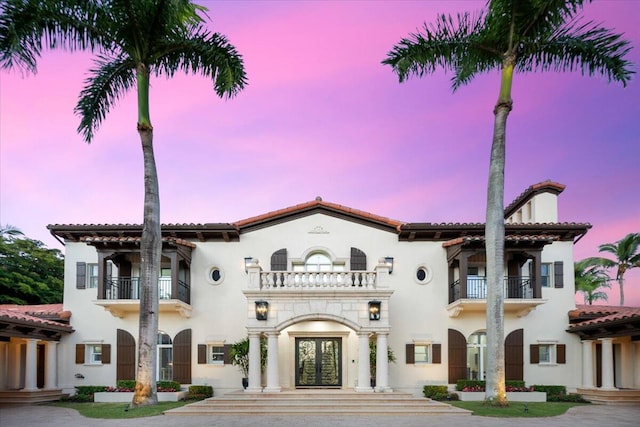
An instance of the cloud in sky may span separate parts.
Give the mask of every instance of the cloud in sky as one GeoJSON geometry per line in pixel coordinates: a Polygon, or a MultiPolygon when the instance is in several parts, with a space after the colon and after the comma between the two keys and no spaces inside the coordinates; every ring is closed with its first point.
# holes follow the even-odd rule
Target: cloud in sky
{"type": "MultiPolygon", "coordinates": [[[[483,222],[494,106],[500,77],[497,72],[485,74],[452,94],[444,71],[400,84],[390,69],[379,64],[394,43],[436,18],[437,14],[480,9],[485,1],[327,1],[246,1],[202,1],[210,10],[212,29],[226,35],[244,57],[250,85],[233,100],[217,100],[210,82],[199,77],[178,75],[170,80],[152,80],[151,109],[161,193],[162,222],[230,222],[311,200],[315,197],[408,222],[483,222]]],[[[0,224],[11,224],[52,247],[60,247],[45,229],[49,223],[142,223],[142,156],[135,128],[136,110],[134,93],[123,98],[113,109],[89,146],[75,133],[80,119],[72,113],[91,62],[90,54],[45,52],[36,77],[0,71],[0,224]]],[[[568,185],[559,200],[560,221],[593,223],[593,229],[575,246],[575,259],[596,255],[598,244],[617,241],[627,233],[640,231],[640,195],[636,187],[640,177],[640,89],[637,76],[626,89],[598,77],[582,77],[579,73],[515,75],[513,92],[514,106],[507,127],[506,205],[531,184],[549,179],[568,185]]],[[[640,9],[633,0],[607,0],[585,5],[585,16],[625,34],[634,46],[629,59],[640,64],[640,9]]],[[[640,273],[630,273],[625,289],[628,304],[640,305],[640,273]]],[[[609,302],[619,301],[615,285],[609,302]]]]}

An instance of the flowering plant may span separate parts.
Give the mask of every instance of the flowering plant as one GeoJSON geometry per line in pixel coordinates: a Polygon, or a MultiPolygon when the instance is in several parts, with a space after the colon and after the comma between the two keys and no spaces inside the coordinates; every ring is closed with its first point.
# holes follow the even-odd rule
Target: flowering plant
{"type": "MultiPolygon", "coordinates": [[[[534,387],[523,387],[509,386],[505,386],[506,392],[530,392],[534,391],[534,387]]],[[[470,386],[466,386],[461,390],[464,392],[483,392],[485,391],[485,387],[480,385],[474,385],[470,386]]]]}

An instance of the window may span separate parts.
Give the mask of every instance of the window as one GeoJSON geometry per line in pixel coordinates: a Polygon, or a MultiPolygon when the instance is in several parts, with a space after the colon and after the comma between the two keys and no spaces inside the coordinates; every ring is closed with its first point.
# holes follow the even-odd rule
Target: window
{"type": "Polygon", "coordinates": [[[431,344],[415,344],[414,349],[414,358],[416,364],[423,363],[431,363],[431,355],[432,351],[431,344]]]}
{"type": "Polygon", "coordinates": [[[530,364],[551,365],[562,364],[566,363],[566,345],[547,342],[542,342],[538,344],[532,344],[530,347],[530,364]]]}
{"type": "Polygon", "coordinates": [[[164,380],[169,381],[173,380],[173,347],[171,337],[167,334],[159,330],[157,337],[157,349],[158,353],[157,362],[158,366],[157,375],[157,380],[164,380]]]}
{"type": "Polygon", "coordinates": [[[94,264],[87,264],[87,288],[97,288],[98,286],[98,264],[96,263],[94,264]]]}
{"type": "Polygon", "coordinates": [[[102,344],[92,344],[87,346],[87,352],[88,356],[87,360],[87,364],[102,364],[102,344]]]}
{"type": "Polygon", "coordinates": [[[222,283],[224,279],[224,273],[222,269],[220,267],[216,266],[212,266],[208,269],[207,274],[207,282],[213,285],[218,285],[222,283]]]}
{"type": "Polygon", "coordinates": [[[473,380],[485,380],[486,368],[485,364],[487,359],[487,347],[486,332],[482,331],[474,333],[470,336],[467,342],[467,378],[473,380]]]}
{"type": "Polygon", "coordinates": [[[419,284],[423,285],[428,283],[432,280],[433,274],[431,269],[427,266],[423,264],[423,265],[418,266],[415,273],[415,281],[419,284]]]}
{"type": "Polygon", "coordinates": [[[550,263],[542,263],[541,266],[541,286],[544,287],[552,287],[553,267],[554,266],[550,263]]]}
{"type": "Polygon", "coordinates": [[[209,357],[207,362],[210,364],[217,364],[221,365],[224,364],[224,346],[218,345],[208,345],[208,353],[209,357]]]}
{"type": "Polygon", "coordinates": [[[293,262],[293,271],[298,272],[321,272],[344,271],[345,267],[344,262],[333,262],[330,256],[324,252],[313,252],[308,256],[304,262],[293,262]]]}

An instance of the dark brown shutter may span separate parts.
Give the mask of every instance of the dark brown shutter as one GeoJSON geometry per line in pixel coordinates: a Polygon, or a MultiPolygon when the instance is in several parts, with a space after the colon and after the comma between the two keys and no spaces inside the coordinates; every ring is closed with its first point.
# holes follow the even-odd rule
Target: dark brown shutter
{"type": "Polygon", "coordinates": [[[367,267],[366,254],[361,250],[357,248],[351,247],[350,265],[351,271],[365,271],[367,267]]]}
{"type": "Polygon", "coordinates": [[[433,344],[432,347],[432,363],[437,364],[441,364],[441,344],[433,344]]]}
{"type": "Polygon", "coordinates": [[[101,360],[102,364],[110,364],[111,362],[111,345],[109,344],[102,344],[102,349],[101,360]]]}
{"type": "Polygon", "coordinates": [[[463,334],[458,331],[453,329],[448,329],[448,384],[455,384],[458,379],[467,379],[467,346],[466,339],[463,334]]]}
{"type": "Polygon", "coordinates": [[[85,289],[86,287],[86,263],[84,262],[77,262],[76,265],[76,288],[79,289],[85,289]]]}
{"type": "Polygon", "coordinates": [[[558,344],[556,347],[556,362],[559,364],[565,364],[566,362],[566,345],[564,344],[558,344]]]}
{"type": "Polygon", "coordinates": [[[271,257],[271,271],[287,271],[287,249],[283,248],[273,253],[271,257]]]}
{"type": "Polygon", "coordinates": [[[83,344],[76,344],[75,359],[75,363],[78,364],[84,364],[85,362],[85,345],[83,344]]]}
{"type": "Polygon", "coordinates": [[[523,329],[517,329],[508,334],[505,340],[505,380],[516,380],[523,381],[523,329]]]}
{"type": "Polygon", "coordinates": [[[538,364],[539,362],[539,345],[534,344],[530,344],[530,363],[533,364],[538,364]]]}
{"type": "Polygon", "coordinates": [[[231,346],[230,344],[226,344],[225,346],[224,344],[223,357],[223,363],[225,364],[229,364],[231,363],[230,352],[231,346]]]}
{"type": "Polygon", "coordinates": [[[117,328],[116,371],[116,380],[135,380],[135,360],[136,356],[135,341],[134,337],[128,332],[117,328]]]}
{"type": "Polygon", "coordinates": [[[415,345],[413,344],[406,344],[406,355],[405,360],[406,358],[406,364],[414,364],[415,362],[415,345]]]}
{"type": "Polygon", "coordinates": [[[175,337],[173,343],[173,380],[181,383],[182,384],[191,384],[191,329],[186,329],[179,332],[175,337]]]}
{"type": "Polygon", "coordinates": [[[554,284],[555,288],[563,288],[564,286],[564,281],[563,262],[559,261],[554,263],[554,284]]]}
{"type": "Polygon", "coordinates": [[[197,347],[197,363],[200,364],[206,364],[207,362],[207,345],[203,344],[198,344],[197,347]]]}

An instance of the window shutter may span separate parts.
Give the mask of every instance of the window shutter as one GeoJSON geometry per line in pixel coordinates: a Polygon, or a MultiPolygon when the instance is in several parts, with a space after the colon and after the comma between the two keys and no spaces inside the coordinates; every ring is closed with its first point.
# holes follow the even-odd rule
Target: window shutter
{"type": "Polygon", "coordinates": [[[432,363],[437,364],[441,364],[441,344],[433,344],[432,347],[432,363]]]}
{"type": "Polygon", "coordinates": [[[357,248],[351,247],[350,265],[351,271],[365,271],[367,266],[366,258],[366,254],[361,250],[357,248]]]}
{"type": "Polygon", "coordinates": [[[101,356],[102,360],[102,364],[110,364],[111,362],[111,345],[109,344],[102,344],[102,354],[101,356]]]}
{"type": "Polygon", "coordinates": [[[414,364],[415,362],[415,345],[413,344],[406,344],[406,364],[414,364]]]}
{"type": "Polygon", "coordinates": [[[186,329],[179,332],[175,337],[173,343],[173,380],[185,384],[191,384],[191,329],[186,329]]]}
{"type": "Polygon", "coordinates": [[[78,364],[84,364],[85,362],[85,345],[83,344],[76,344],[76,348],[75,363],[78,364]]]}
{"type": "Polygon", "coordinates": [[[516,380],[523,381],[523,359],[524,355],[523,342],[523,329],[517,329],[508,334],[505,340],[505,380],[516,380]]]}
{"type": "Polygon", "coordinates": [[[225,344],[227,345],[224,345],[223,359],[223,363],[226,364],[231,364],[230,352],[231,346],[230,344],[225,344]]]}
{"type": "Polygon", "coordinates": [[[273,253],[271,257],[271,271],[287,271],[287,249],[283,248],[273,253]]]}
{"type": "Polygon", "coordinates": [[[555,288],[563,288],[564,286],[564,280],[563,262],[559,261],[561,262],[555,262],[554,265],[554,284],[555,288]]]}
{"type": "Polygon", "coordinates": [[[558,344],[556,347],[556,362],[559,364],[565,364],[566,362],[566,345],[564,344],[558,344]]]}
{"type": "Polygon", "coordinates": [[[465,336],[457,330],[449,329],[448,332],[448,384],[455,384],[460,379],[467,379],[467,345],[465,336]]]}
{"type": "Polygon", "coordinates": [[[530,363],[533,364],[538,364],[539,362],[539,345],[531,344],[530,347],[530,363]]]}
{"type": "Polygon", "coordinates": [[[79,289],[85,289],[86,287],[86,263],[84,262],[77,262],[76,265],[76,288],[79,289]]]}
{"type": "Polygon", "coordinates": [[[206,364],[207,362],[207,345],[203,344],[198,344],[197,347],[197,363],[200,364],[206,364]]]}
{"type": "Polygon", "coordinates": [[[136,364],[135,366],[136,357],[135,338],[128,332],[121,329],[117,329],[116,370],[116,380],[135,380],[135,374],[136,364]]]}

